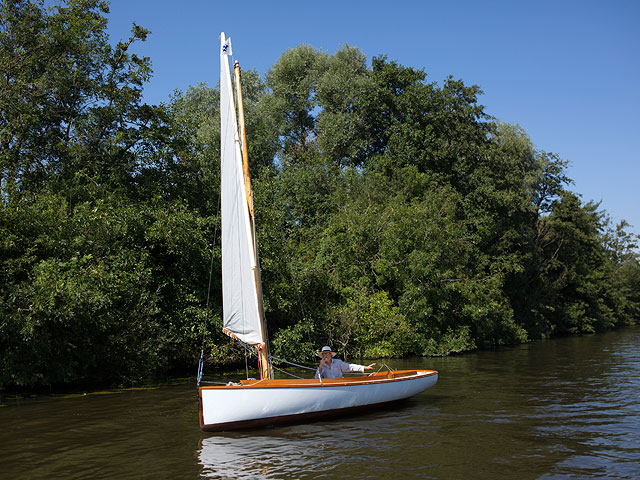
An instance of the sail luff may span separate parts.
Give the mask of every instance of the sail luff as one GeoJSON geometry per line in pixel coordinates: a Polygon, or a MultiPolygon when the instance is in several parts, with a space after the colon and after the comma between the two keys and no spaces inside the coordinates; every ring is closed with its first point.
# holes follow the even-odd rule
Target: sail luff
{"type": "Polygon", "coordinates": [[[223,330],[235,338],[247,344],[262,346],[266,340],[263,329],[256,281],[257,259],[253,236],[253,228],[249,212],[242,156],[228,58],[225,48],[228,44],[223,32],[221,42],[220,112],[221,120],[221,193],[223,316],[223,330]]]}

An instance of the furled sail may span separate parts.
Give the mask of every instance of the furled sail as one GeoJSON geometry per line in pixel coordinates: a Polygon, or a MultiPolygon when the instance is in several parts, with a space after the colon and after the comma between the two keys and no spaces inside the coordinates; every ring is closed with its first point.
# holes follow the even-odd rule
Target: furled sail
{"type": "Polygon", "coordinates": [[[220,57],[221,61],[220,96],[221,136],[221,180],[222,258],[223,308],[223,332],[247,344],[260,345],[265,343],[261,321],[257,282],[257,261],[247,197],[247,187],[245,181],[240,141],[229,66],[230,42],[222,32],[220,57]]]}

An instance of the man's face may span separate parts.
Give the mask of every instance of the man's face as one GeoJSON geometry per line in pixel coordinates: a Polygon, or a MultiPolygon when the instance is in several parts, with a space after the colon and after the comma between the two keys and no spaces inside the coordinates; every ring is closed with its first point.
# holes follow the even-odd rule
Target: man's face
{"type": "Polygon", "coordinates": [[[326,362],[327,363],[331,363],[331,359],[332,357],[331,352],[323,352],[321,353],[322,357],[322,360],[326,362]]]}

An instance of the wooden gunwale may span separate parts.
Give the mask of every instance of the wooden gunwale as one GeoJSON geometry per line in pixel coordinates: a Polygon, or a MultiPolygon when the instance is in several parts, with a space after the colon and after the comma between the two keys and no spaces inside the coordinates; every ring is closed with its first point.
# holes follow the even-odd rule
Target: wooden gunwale
{"type": "Polygon", "coordinates": [[[272,388],[308,388],[329,387],[366,385],[404,381],[430,376],[439,374],[437,371],[429,370],[404,370],[402,371],[379,372],[364,376],[326,379],[290,379],[241,380],[242,385],[206,386],[201,386],[200,390],[219,389],[245,389],[249,388],[253,389],[272,388]]]}

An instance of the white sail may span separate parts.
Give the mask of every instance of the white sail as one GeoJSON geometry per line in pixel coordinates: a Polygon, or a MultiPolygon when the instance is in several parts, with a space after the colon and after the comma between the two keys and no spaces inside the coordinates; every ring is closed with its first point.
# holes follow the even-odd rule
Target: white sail
{"type": "Polygon", "coordinates": [[[222,32],[220,57],[221,61],[220,96],[221,134],[221,189],[222,249],[223,319],[224,332],[247,344],[258,345],[266,343],[262,332],[256,276],[257,263],[250,219],[240,142],[230,73],[228,53],[230,49],[230,43],[222,32]]]}

